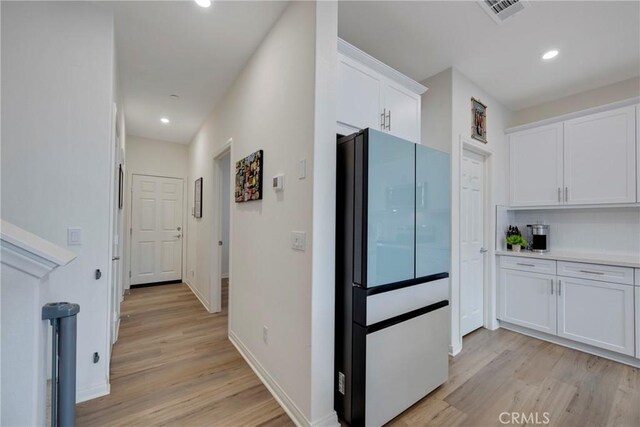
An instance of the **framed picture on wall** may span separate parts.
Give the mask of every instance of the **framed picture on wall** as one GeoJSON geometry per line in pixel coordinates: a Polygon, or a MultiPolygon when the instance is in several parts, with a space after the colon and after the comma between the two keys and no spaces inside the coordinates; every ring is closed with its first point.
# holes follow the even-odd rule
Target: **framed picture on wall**
{"type": "Polygon", "coordinates": [[[123,171],[122,164],[119,165],[119,170],[118,199],[118,207],[120,210],[123,209],[124,190],[123,191],[124,183],[124,176],[123,171]]]}
{"type": "Polygon", "coordinates": [[[202,202],[203,188],[202,190],[203,184],[203,178],[201,177],[195,181],[194,207],[194,218],[202,218],[202,202]]]}
{"type": "Polygon", "coordinates": [[[487,142],[486,114],[487,106],[482,103],[474,98],[471,98],[471,116],[472,121],[471,132],[471,137],[486,144],[487,142]]]}
{"type": "Polygon", "coordinates": [[[242,159],[236,163],[235,188],[235,202],[238,203],[260,200],[262,199],[263,163],[264,159],[263,154],[263,150],[259,150],[242,159]]]}

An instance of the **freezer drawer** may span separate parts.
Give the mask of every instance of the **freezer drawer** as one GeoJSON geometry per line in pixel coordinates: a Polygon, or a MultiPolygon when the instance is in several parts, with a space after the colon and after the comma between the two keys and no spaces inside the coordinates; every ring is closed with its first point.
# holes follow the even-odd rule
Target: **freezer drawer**
{"type": "Polygon", "coordinates": [[[447,380],[448,374],[449,305],[366,335],[366,351],[365,422],[366,426],[381,426],[421,399],[447,380]]]}

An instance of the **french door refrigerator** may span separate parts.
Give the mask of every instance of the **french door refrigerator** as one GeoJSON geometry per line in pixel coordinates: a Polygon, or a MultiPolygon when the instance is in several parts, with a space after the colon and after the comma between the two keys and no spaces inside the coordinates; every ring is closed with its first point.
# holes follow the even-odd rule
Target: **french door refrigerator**
{"type": "Polygon", "coordinates": [[[446,381],[448,374],[449,314],[450,224],[450,166],[447,154],[371,129],[366,129],[338,140],[336,255],[336,378],[335,407],[341,419],[352,425],[380,426],[396,416],[446,381]]]}

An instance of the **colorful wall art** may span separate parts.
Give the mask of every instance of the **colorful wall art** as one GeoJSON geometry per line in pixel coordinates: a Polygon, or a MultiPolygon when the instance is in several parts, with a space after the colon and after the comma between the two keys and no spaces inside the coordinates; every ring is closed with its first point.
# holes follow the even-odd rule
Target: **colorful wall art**
{"type": "Polygon", "coordinates": [[[236,163],[235,192],[235,201],[238,203],[262,199],[263,167],[263,150],[259,150],[242,159],[236,163]]]}

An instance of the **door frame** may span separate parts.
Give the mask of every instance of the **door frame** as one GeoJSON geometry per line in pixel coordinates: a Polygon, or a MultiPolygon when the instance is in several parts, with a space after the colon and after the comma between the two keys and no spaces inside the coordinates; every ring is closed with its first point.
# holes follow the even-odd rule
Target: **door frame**
{"type": "Polygon", "coordinates": [[[186,238],[185,237],[186,231],[185,227],[187,211],[186,206],[187,206],[186,181],[183,177],[170,176],[166,175],[151,174],[131,172],[130,174],[129,193],[129,198],[128,225],[129,231],[127,260],[129,268],[127,278],[127,289],[131,289],[131,277],[132,265],[133,243],[132,235],[133,217],[133,211],[134,207],[133,192],[134,176],[145,176],[159,178],[167,178],[180,180],[182,182],[183,200],[181,210],[183,214],[182,219],[181,232],[182,236],[181,249],[181,267],[180,271],[181,275],[181,281],[184,281],[186,276],[185,271],[186,238]]]}
{"type": "MultiPolygon", "coordinates": [[[[221,312],[222,289],[221,285],[222,275],[221,269],[222,255],[218,241],[222,240],[222,205],[218,202],[222,200],[223,188],[222,169],[220,166],[219,161],[227,155],[229,155],[230,169],[229,167],[230,179],[230,186],[234,184],[232,163],[233,155],[233,140],[231,137],[227,142],[216,151],[213,156],[213,178],[212,183],[214,207],[212,220],[213,220],[212,234],[211,257],[216,267],[214,272],[210,276],[211,308],[210,312],[221,312]]],[[[232,200],[230,187],[229,218],[229,267],[228,280],[231,284],[232,276],[232,229],[233,219],[231,212],[232,200]]],[[[231,307],[231,288],[229,292],[228,310],[230,311],[231,307]]],[[[231,316],[228,314],[228,328],[231,329],[231,316]]]]}
{"type": "Polygon", "coordinates": [[[492,210],[493,202],[493,150],[489,147],[463,135],[459,135],[458,142],[452,145],[451,165],[452,169],[452,199],[452,222],[451,299],[452,310],[450,355],[455,356],[462,350],[460,281],[461,261],[460,229],[462,160],[465,149],[484,157],[484,182],[483,231],[484,247],[488,250],[484,259],[483,296],[484,303],[483,326],[491,331],[498,328],[496,313],[495,262],[495,244],[491,230],[495,229],[495,216],[492,210]]]}

